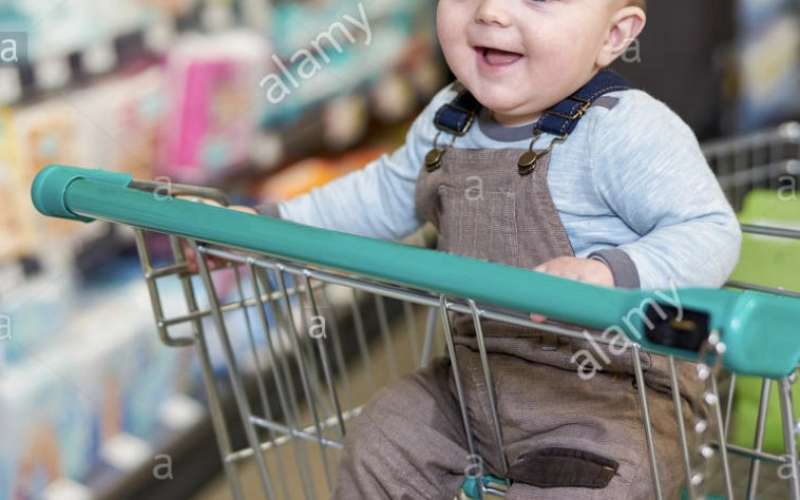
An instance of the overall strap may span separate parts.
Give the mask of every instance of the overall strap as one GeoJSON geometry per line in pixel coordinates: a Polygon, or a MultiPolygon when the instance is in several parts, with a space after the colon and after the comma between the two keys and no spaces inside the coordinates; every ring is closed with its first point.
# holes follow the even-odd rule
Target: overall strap
{"type": "MultiPolygon", "coordinates": [[[[607,93],[630,89],[631,85],[620,75],[610,70],[602,70],[591,80],[579,90],[554,106],[545,111],[534,127],[534,131],[547,133],[565,138],[576,128],[579,121],[597,99],[607,93]]],[[[467,90],[463,90],[454,99],[437,110],[434,119],[434,124],[438,130],[458,136],[463,136],[468,132],[482,106],[477,101],[467,90]]]]}
{"type": "Polygon", "coordinates": [[[597,99],[608,93],[630,89],[631,85],[620,75],[610,70],[602,70],[591,80],[579,90],[543,113],[541,117],[536,123],[534,130],[558,136],[565,139],[577,126],[580,120],[597,99]]]}
{"type": "MultiPolygon", "coordinates": [[[[631,89],[631,85],[620,75],[608,69],[602,70],[580,89],[544,112],[533,126],[532,138],[528,151],[521,156],[518,163],[520,175],[528,175],[535,169],[539,158],[549,153],[556,144],[565,141],[575,129],[582,118],[597,99],[608,93],[631,89]],[[533,150],[534,143],[543,132],[556,136],[545,151],[539,152],[533,150]]],[[[438,138],[441,133],[453,134],[453,139],[465,135],[471,127],[482,106],[468,90],[462,90],[454,99],[437,110],[433,122],[439,132],[434,140],[434,148],[426,155],[425,162],[428,171],[437,170],[447,149],[438,146],[438,138]]]]}
{"type": "Polygon", "coordinates": [[[482,107],[470,92],[466,90],[462,90],[450,103],[444,105],[437,110],[434,119],[434,123],[437,129],[441,131],[450,133],[457,136],[462,136],[466,134],[474,122],[475,118],[482,107]]]}

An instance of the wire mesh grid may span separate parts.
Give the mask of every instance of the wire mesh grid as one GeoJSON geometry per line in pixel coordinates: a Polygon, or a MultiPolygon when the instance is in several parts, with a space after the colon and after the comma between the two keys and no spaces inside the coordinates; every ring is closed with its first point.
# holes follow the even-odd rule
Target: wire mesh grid
{"type": "MultiPolygon", "coordinates": [[[[195,346],[201,360],[208,404],[232,498],[325,498],[331,494],[348,424],[372,394],[392,381],[439,356],[454,358],[451,319],[453,312],[472,317],[478,332],[486,319],[542,330],[568,338],[582,338],[582,328],[551,324],[532,324],[527,317],[483,307],[464,297],[447,297],[275,258],[169,237],[174,262],[156,268],[147,249],[145,233],[137,230],[137,243],[150,292],[159,333],[167,346],[195,346]],[[176,275],[182,281],[187,312],[169,318],[161,308],[157,280],[176,275]],[[210,359],[208,343],[212,335],[223,349],[228,387],[221,390],[210,359]],[[222,301],[214,277],[221,272],[233,275],[235,294],[222,301]],[[193,336],[172,338],[171,326],[192,324],[193,336]],[[258,491],[249,491],[240,478],[243,468],[257,479],[258,491]],[[244,428],[245,444],[235,448],[231,436],[232,427],[244,428]],[[236,349],[230,340],[233,335],[246,335],[248,349],[236,349]],[[232,394],[236,413],[225,412],[223,402],[232,394]],[[187,258],[187,248],[196,256],[196,274],[187,258]],[[231,316],[239,314],[238,328],[237,332],[229,326],[231,316]]],[[[644,432],[648,442],[655,497],[664,497],[658,481],[665,467],[683,468],[687,498],[700,498],[717,492],[728,498],[800,498],[792,394],[793,377],[762,381],[753,446],[740,446],[728,440],[737,377],[720,368],[726,346],[713,334],[702,347],[713,362],[697,363],[695,373],[704,386],[701,411],[693,419],[683,413],[674,358],[666,358],[684,463],[662,463],[655,448],[638,346],[634,346],[633,355],[644,432]],[[768,393],[778,387],[784,450],[778,453],[763,451],[764,435],[768,412],[768,393]]],[[[791,123],[771,132],[704,145],[704,152],[732,204],[739,209],[748,193],[759,188],[778,190],[800,177],[800,126],[791,123]]],[[[776,227],[744,226],[745,232],[793,240],[800,240],[800,231],[776,227]]],[[[503,485],[478,483],[475,498],[502,497],[503,485]]],[[[798,293],[749,283],[730,283],[735,287],[797,297],[798,293]]]]}

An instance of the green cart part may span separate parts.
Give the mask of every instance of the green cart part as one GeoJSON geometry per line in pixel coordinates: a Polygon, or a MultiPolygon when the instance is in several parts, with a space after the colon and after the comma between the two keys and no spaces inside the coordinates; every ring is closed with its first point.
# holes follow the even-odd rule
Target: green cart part
{"type": "MultiPolygon", "coordinates": [[[[740,258],[731,280],[800,292],[800,267],[798,267],[798,257],[800,250],[800,240],[795,240],[750,234],[744,234],[740,258]]],[[[800,199],[782,199],[776,191],[757,190],[750,193],[747,197],[739,219],[742,224],[762,225],[800,229],[800,199]]]]}
{"type": "MultiPolygon", "coordinates": [[[[726,500],[726,496],[714,495],[706,495],[704,500],[726,500]]],[[[681,495],[681,500],[690,500],[690,498],[687,489],[683,489],[681,495]]]]}
{"type": "Polygon", "coordinates": [[[699,348],[713,331],[719,333],[727,349],[723,361],[726,368],[738,373],[778,378],[790,375],[800,360],[800,344],[796,327],[800,303],[798,299],[755,292],[708,289],[686,289],[663,291],[607,289],[531,271],[416,247],[315,228],[285,221],[142,192],[128,187],[130,177],[103,171],[51,165],[38,174],[32,186],[33,203],[42,214],[87,222],[100,219],[327,268],[442,295],[471,298],[484,306],[513,310],[525,315],[533,311],[555,320],[603,331],[609,339],[622,334],[650,351],[697,362],[699,348]]]}
{"type": "MultiPolygon", "coordinates": [[[[800,292],[800,268],[797,261],[800,254],[800,240],[789,240],[756,235],[744,235],[740,261],[733,275],[732,280],[800,292]]],[[[748,194],[740,219],[743,224],[758,224],[785,227],[800,227],[800,199],[787,199],[775,191],[758,190],[748,194]]],[[[733,443],[745,447],[753,447],[762,383],[761,379],[753,377],[737,377],[735,392],[734,412],[732,416],[732,432],[730,438],[733,443]]],[[[765,451],[779,454],[786,453],[781,424],[778,384],[772,383],[770,392],[763,447],[765,451]]],[[[796,385],[792,387],[795,417],[800,416],[800,386],[796,385]]],[[[765,328],[762,334],[766,336],[771,333],[765,328]]],[[[797,329],[800,337],[800,324],[797,329]]]]}
{"type": "Polygon", "coordinates": [[[490,500],[496,498],[502,498],[501,496],[493,495],[491,491],[496,491],[506,493],[511,484],[510,480],[502,479],[492,475],[484,475],[479,477],[471,476],[466,477],[461,487],[461,491],[459,500],[490,500]]]}

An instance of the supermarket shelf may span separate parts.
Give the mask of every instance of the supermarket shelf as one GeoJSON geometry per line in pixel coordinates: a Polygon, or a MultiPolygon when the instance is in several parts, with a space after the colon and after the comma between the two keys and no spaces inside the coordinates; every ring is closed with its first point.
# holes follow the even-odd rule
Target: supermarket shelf
{"type": "MultiPolygon", "coordinates": [[[[226,4],[216,3],[215,9],[223,8],[226,12],[211,16],[200,1],[192,1],[193,7],[173,17],[142,11],[138,20],[118,29],[106,37],[85,37],[67,44],[59,44],[57,49],[28,53],[26,59],[15,65],[0,65],[0,105],[23,105],[65,90],[84,86],[99,78],[132,65],[146,65],[159,60],[165,53],[177,35],[190,31],[207,32],[227,27],[240,19],[235,11],[233,2],[226,4]],[[228,19],[228,24],[219,21],[214,25],[213,19],[228,19]]],[[[33,20],[33,35],[50,21],[33,20]]],[[[28,33],[28,28],[19,30],[28,33]]],[[[0,17],[0,26],[4,20],[0,17]]],[[[10,26],[16,26],[12,20],[10,26]]]]}
{"type": "MultiPolygon", "coordinates": [[[[152,464],[146,464],[133,473],[129,473],[112,487],[100,493],[99,500],[139,500],[143,498],[150,500],[177,500],[190,498],[214,480],[222,471],[221,460],[209,419],[205,418],[200,423],[171,440],[161,453],[171,456],[174,481],[161,480],[154,477],[152,464]]],[[[233,423],[229,427],[234,448],[241,449],[247,446],[243,427],[236,424],[238,417],[232,394],[228,393],[224,397],[223,405],[226,421],[233,423]]],[[[381,339],[379,318],[371,301],[365,301],[360,304],[368,343],[373,344],[381,339]]],[[[280,408],[275,383],[271,373],[267,371],[261,378],[271,399],[270,404],[272,408],[280,408]]],[[[342,347],[346,362],[356,357],[358,348],[356,336],[342,336],[342,347]]],[[[336,313],[341,331],[353,331],[355,327],[349,308],[340,307],[336,313]]],[[[390,322],[403,314],[402,303],[386,299],[386,314],[390,322]]],[[[254,374],[246,378],[247,392],[252,402],[257,398],[257,387],[254,374]]],[[[300,372],[295,372],[291,375],[298,379],[300,372]]],[[[293,370],[297,370],[295,363],[289,363],[293,370]]]]}

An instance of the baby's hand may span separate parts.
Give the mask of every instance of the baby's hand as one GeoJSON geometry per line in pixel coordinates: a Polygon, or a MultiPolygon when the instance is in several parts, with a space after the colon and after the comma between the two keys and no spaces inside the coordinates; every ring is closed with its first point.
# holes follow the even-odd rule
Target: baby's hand
{"type": "MultiPolygon", "coordinates": [[[[599,260],[570,257],[558,257],[542,264],[533,270],[564,278],[601,286],[614,287],[614,280],[610,269],[605,263],[599,260]]],[[[531,320],[535,322],[545,322],[546,317],[536,314],[531,314],[531,320]]]]}
{"type": "MultiPolygon", "coordinates": [[[[254,209],[247,206],[231,206],[223,207],[219,202],[206,198],[194,196],[177,196],[177,198],[189,201],[201,203],[208,205],[225,208],[256,215],[259,213],[254,209]]],[[[182,239],[181,243],[189,272],[193,274],[198,273],[197,257],[193,249],[182,239]]],[[[228,264],[223,260],[209,255],[206,260],[209,270],[225,267],[228,264]]]]}
{"type": "Polygon", "coordinates": [[[225,208],[238,211],[256,215],[258,213],[254,208],[246,206],[235,205],[231,205],[224,207],[220,203],[216,201],[211,199],[198,196],[180,195],[175,197],[176,198],[208,205],[225,208]]]}
{"type": "Polygon", "coordinates": [[[534,270],[552,275],[596,285],[610,287],[614,286],[613,276],[608,266],[600,260],[571,257],[559,257],[538,266],[534,270]]]}

